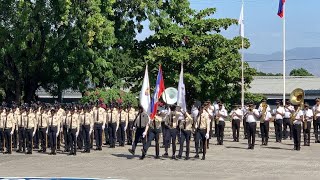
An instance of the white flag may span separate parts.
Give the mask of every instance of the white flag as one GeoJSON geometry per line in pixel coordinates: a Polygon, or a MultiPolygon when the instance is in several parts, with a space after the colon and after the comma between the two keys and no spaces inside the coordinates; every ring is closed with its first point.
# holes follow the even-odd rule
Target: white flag
{"type": "Polygon", "coordinates": [[[185,113],[186,111],[186,107],[185,92],[185,87],[183,77],[183,64],[181,64],[181,70],[179,80],[178,89],[177,104],[177,105],[181,107],[182,111],[183,109],[185,113]]]}
{"type": "Polygon", "coordinates": [[[143,108],[149,115],[150,111],[150,89],[148,73],[148,66],[146,65],[145,73],[143,82],[141,91],[139,96],[140,104],[143,108]]]}
{"type": "Polygon", "coordinates": [[[244,37],[244,14],[243,3],[242,5],[240,15],[238,22],[238,23],[240,26],[240,36],[243,37],[244,37]]]}

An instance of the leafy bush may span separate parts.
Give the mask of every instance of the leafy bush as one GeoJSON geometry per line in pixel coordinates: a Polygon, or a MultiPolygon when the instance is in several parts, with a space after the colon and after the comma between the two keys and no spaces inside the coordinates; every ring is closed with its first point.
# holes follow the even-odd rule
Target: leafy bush
{"type": "Polygon", "coordinates": [[[102,89],[96,88],[98,89],[90,90],[86,91],[82,99],[81,100],[82,103],[97,102],[95,101],[99,100],[103,101],[106,104],[108,105],[112,103],[118,103],[124,105],[122,106],[126,106],[130,104],[134,107],[136,107],[138,104],[138,99],[136,98],[136,94],[129,92],[125,92],[119,89],[102,89]]]}

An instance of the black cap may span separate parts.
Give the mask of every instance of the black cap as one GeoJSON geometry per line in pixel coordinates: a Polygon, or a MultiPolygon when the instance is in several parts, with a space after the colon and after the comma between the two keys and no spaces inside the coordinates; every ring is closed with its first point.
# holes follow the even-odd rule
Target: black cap
{"type": "Polygon", "coordinates": [[[261,101],[262,102],[266,102],[267,101],[264,97],[261,101]]]}

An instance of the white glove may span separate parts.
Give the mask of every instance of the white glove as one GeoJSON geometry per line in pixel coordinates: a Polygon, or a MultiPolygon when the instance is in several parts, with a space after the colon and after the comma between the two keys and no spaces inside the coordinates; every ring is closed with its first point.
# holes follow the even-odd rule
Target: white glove
{"type": "Polygon", "coordinates": [[[93,133],[92,132],[92,129],[90,129],[89,134],[93,133]]]}
{"type": "Polygon", "coordinates": [[[125,132],[127,129],[127,127],[125,127],[124,130],[125,132]]]}
{"type": "Polygon", "coordinates": [[[10,135],[13,135],[13,131],[12,132],[11,130],[10,135]]]}
{"type": "Polygon", "coordinates": [[[145,138],[145,137],[147,133],[148,132],[143,132],[142,136],[143,134],[143,138],[145,138]]]}
{"type": "Polygon", "coordinates": [[[209,133],[206,133],[205,138],[208,139],[209,139],[209,133]]]}
{"type": "Polygon", "coordinates": [[[105,129],[105,125],[103,125],[102,127],[103,131],[105,129]]]}
{"type": "Polygon", "coordinates": [[[76,132],[76,137],[78,137],[79,133],[80,132],[76,132]]]}
{"type": "Polygon", "coordinates": [[[59,130],[56,134],[56,136],[57,138],[59,134],[59,130]]]}
{"type": "Polygon", "coordinates": [[[136,129],[136,127],[133,127],[133,131],[137,130],[136,129]]]}
{"type": "Polygon", "coordinates": [[[116,128],[116,133],[118,130],[118,128],[116,128]]]}
{"type": "Polygon", "coordinates": [[[48,134],[48,128],[46,131],[46,134],[48,134]]]}
{"type": "Polygon", "coordinates": [[[33,132],[32,136],[36,135],[35,134],[35,132],[33,132]]]}

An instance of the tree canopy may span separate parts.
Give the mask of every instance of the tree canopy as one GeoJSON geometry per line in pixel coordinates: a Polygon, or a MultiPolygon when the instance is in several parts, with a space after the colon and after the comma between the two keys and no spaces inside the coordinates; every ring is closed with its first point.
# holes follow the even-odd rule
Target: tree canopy
{"type": "MultiPolygon", "coordinates": [[[[166,87],[172,86],[176,87],[180,70],[180,64],[183,63],[185,75],[185,81],[188,101],[195,99],[201,100],[219,98],[229,102],[239,101],[241,93],[241,57],[239,53],[241,46],[241,37],[236,37],[229,39],[220,34],[237,23],[236,19],[225,18],[215,19],[216,8],[208,8],[198,11],[191,9],[188,0],[124,0],[120,1],[112,0],[107,1],[99,0],[80,1],[70,0],[63,1],[59,0],[26,1],[6,0],[0,6],[0,67],[0,83],[7,101],[13,100],[17,102],[23,100],[27,102],[35,99],[35,93],[38,88],[42,87],[53,95],[61,96],[62,90],[69,88],[79,90],[84,94],[88,88],[90,82],[94,83],[96,87],[123,88],[131,88],[133,92],[137,92],[140,88],[141,81],[146,63],[150,68],[150,84],[154,85],[158,66],[162,63],[166,87]],[[155,33],[143,40],[137,40],[136,35],[144,30],[148,29],[155,33]],[[147,22],[148,26],[142,26],[147,22]]],[[[245,62],[245,87],[248,87],[256,71],[245,62]]],[[[245,39],[245,49],[250,46],[249,40],[245,39]]]]}
{"type": "Polygon", "coordinates": [[[297,68],[299,69],[294,69],[290,71],[290,76],[313,76],[313,74],[312,74],[305,69],[303,68],[297,68]]]}

